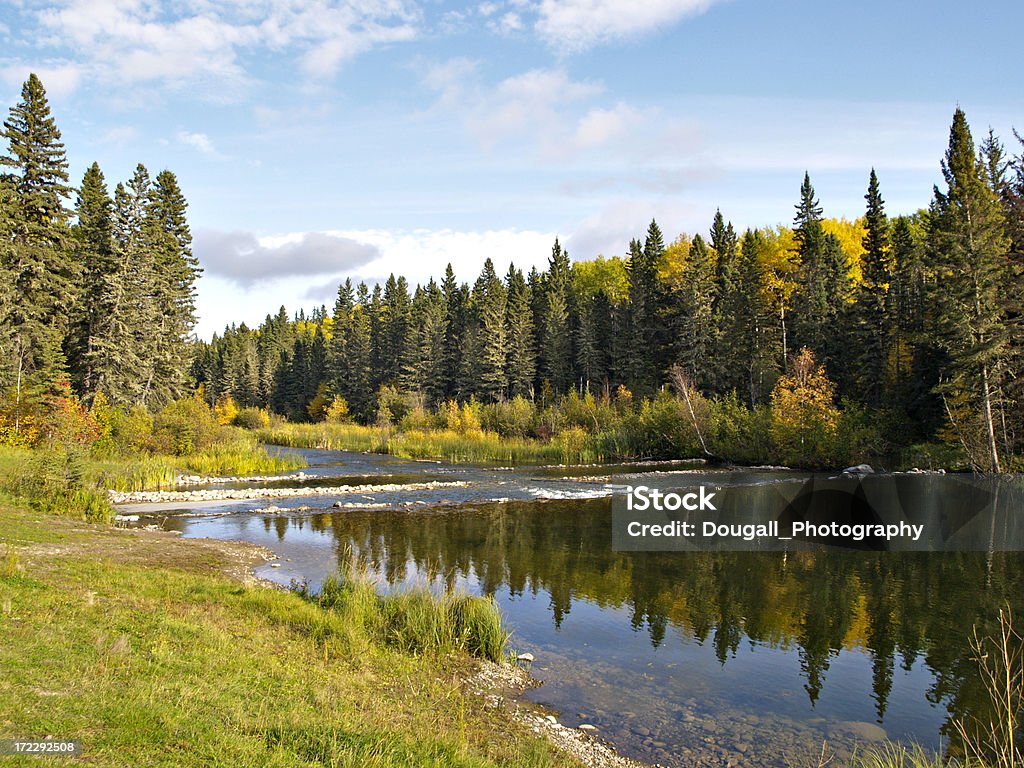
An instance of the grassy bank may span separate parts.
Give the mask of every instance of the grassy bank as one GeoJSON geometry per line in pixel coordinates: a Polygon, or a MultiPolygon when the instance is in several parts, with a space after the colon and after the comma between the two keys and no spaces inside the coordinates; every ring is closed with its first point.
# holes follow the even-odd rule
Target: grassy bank
{"type": "Polygon", "coordinates": [[[415,459],[426,458],[442,459],[457,463],[473,462],[524,463],[578,462],[598,459],[588,452],[583,444],[575,445],[566,440],[543,441],[524,437],[504,437],[494,432],[479,430],[466,432],[444,429],[420,429],[402,430],[398,428],[326,423],[306,424],[286,423],[256,431],[257,439],[267,444],[301,448],[316,448],[374,452],[415,459]]]}
{"type": "Polygon", "coordinates": [[[146,455],[106,460],[90,460],[87,464],[89,477],[100,487],[110,490],[126,491],[157,490],[174,486],[177,477],[183,474],[206,476],[238,476],[272,474],[304,468],[307,464],[303,458],[294,454],[268,450],[249,435],[241,434],[228,442],[184,455],[146,455]]]}
{"type": "Polygon", "coordinates": [[[230,476],[275,473],[304,467],[307,463],[299,456],[267,450],[251,436],[236,429],[238,434],[230,441],[182,456],[141,453],[110,458],[95,458],[85,449],[61,450],[0,446],[0,489],[40,512],[58,514],[99,522],[111,520],[113,511],[106,494],[106,490],[129,491],[154,490],[173,487],[179,475],[230,476]]]}
{"type": "MultiPolygon", "coordinates": [[[[153,766],[552,766],[566,763],[544,742],[515,728],[506,714],[483,708],[479,697],[466,690],[462,681],[475,663],[465,651],[452,651],[455,637],[490,637],[489,632],[441,632],[441,641],[418,641],[407,648],[395,628],[417,626],[417,620],[395,620],[400,603],[372,603],[359,586],[357,601],[338,583],[316,601],[295,593],[245,585],[224,575],[252,559],[252,549],[227,542],[181,541],[164,534],[112,530],[61,518],[43,518],[1,497],[0,590],[0,734],[19,737],[81,738],[90,764],[153,766]],[[360,611],[366,621],[351,620],[360,611]]],[[[0,758],[0,765],[15,765],[20,758],[0,758]]],[[[455,602],[439,611],[449,617],[455,602]]]]}

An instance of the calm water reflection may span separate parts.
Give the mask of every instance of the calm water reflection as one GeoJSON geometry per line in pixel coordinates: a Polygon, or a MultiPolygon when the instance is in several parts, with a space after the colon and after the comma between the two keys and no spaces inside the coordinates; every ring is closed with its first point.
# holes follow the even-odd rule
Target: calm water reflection
{"type": "Polygon", "coordinates": [[[968,642],[972,627],[991,628],[1001,606],[1024,603],[1024,558],[1018,553],[622,553],[610,551],[610,499],[539,502],[513,502],[434,512],[351,511],[269,516],[246,514],[175,521],[187,535],[242,539],[266,545],[282,555],[282,566],[260,574],[283,581],[306,580],[315,585],[350,555],[392,589],[422,583],[495,595],[514,630],[514,645],[537,655],[534,674],[546,683],[530,696],[561,711],[564,723],[592,722],[627,755],[671,765],[728,763],[775,765],[802,762],[826,740],[841,753],[879,736],[916,741],[934,749],[951,745],[950,717],[980,710],[982,700],[968,642]]]}

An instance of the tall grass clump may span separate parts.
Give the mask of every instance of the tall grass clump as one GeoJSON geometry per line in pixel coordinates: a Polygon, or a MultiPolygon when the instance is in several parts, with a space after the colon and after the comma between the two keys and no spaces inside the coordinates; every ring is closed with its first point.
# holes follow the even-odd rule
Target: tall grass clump
{"type": "Polygon", "coordinates": [[[987,718],[957,719],[954,725],[963,742],[967,760],[997,768],[1021,768],[1024,764],[1024,752],[1020,742],[1024,716],[1024,638],[1014,626],[1012,612],[1007,608],[1000,611],[998,625],[994,636],[980,637],[975,627],[971,645],[991,707],[987,718]]]}
{"type": "Polygon", "coordinates": [[[370,640],[409,654],[465,652],[475,657],[501,663],[510,636],[497,605],[492,598],[450,592],[439,596],[424,588],[420,588],[380,595],[371,579],[364,575],[344,574],[327,578],[316,596],[304,591],[305,596],[319,606],[340,616],[346,623],[360,628],[370,640]]]}
{"type": "Polygon", "coordinates": [[[22,570],[18,553],[13,544],[7,542],[4,546],[4,551],[0,558],[0,576],[7,578],[14,578],[18,576],[22,570]]]}
{"type": "Polygon", "coordinates": [[[78,450],[37,450],[24,453],[14,468],[7,465],[0,481],[4,490],[27,501],[32,508],[43,513],[64,515],[95,522],[109,522],[113,517],[113,509],[107,496],[90,482],[87,476],[87,461],[78,450]]]}
{"type": "Polygon", "coordinates": [[[852,762],[858,768],[945,768],[945,763],[941,754],[927,750],[916,744],[909,746],[892,742],[887,742],[882,745],[870,748],[857,754],[852,762]]]}
{"type": "Polygon", "coordinates": [[[953,719],[953,727],[961,743],[963,755],[959,759],[947,758],[916,745],[910,747],[890,742],[858,754],[854,763],[859,768],[942,768],[956,766],[960,768],[1024,768],[1024,752],[1021,748],[1020,736],[1024,718],[1024,638],[1014,626],[1012,615],[1008,608],[999,612],[998,627],[993,635],[983,637],[975,630],[971,640],[971,646],[987,698],[986,714],[953,719]]]}

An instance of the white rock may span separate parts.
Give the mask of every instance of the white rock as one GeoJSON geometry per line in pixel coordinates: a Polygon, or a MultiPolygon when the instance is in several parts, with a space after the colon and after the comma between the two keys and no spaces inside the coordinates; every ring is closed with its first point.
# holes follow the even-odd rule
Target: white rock
{"type": "Polygon", "coordinates": [[[584,723],[579,726],[579,730],[587,732],[594,732],[598,730],[596,726],[588,723],[584,723]]]}
{"type": "Polygon", "coordinates": [[[534,654],[526,652],[528,653],[523,653],[517,654],[517,660],[532,663],[535,659],[534,654]]]}

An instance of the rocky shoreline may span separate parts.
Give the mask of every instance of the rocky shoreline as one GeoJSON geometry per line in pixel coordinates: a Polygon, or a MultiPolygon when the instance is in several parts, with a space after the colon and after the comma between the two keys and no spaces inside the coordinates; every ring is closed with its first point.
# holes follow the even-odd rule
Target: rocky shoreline
{"type": "Polygon", "coordinates": [[[536,734],[542,735],[559,750],[569,755],[590,768],[652,768],[649,765],[618,754],[612,746],[600,738],[598,730],[594,725],[583,724],[578,728],[569,727],[560,723],[554,714],[546,714],[537,706],[522,699],[521,695],[525,690],[540,685],[521,665],[500,665],[484,662],[477,673],[467,681],[468,688],[475,694],[483,698],[484,706],[508,712],[513,719],[536,734]]]}
{"type": "Polygon", "coordinates": [[[460,481],[442,482],[438,480],[420,483],[334,486],[316,487],[249,488],[229,489],[201,489],[186,491],[134,491],[128,492],[108,491],[110,499],[114,505],[159,503],[223,501],[306,496],[342,496],[375,494],[404,491],[415,491],[465,487],[467,483],[460,481]]]}

